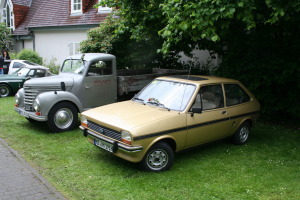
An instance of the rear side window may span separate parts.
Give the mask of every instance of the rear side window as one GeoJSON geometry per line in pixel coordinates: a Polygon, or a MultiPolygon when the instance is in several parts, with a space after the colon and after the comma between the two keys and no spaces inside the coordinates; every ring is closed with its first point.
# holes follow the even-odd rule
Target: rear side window
{"type": "Polygon", "coordinates": [[[13,68],[19,68],[23,66],[24,66],[24,64],[17,62],[16,61],[13,65],[13,68]]]}
{"type": "Polygon", "coordinates": [[[112,73],[112,61],[96,61],[92,62],[88,70],[87,76],[96,76],[111,75],[112,73]]]}
{"type": "Polygon", "coordinates": [[[250,98],[248,94],[237,84],[224,84],[225,93],[226,97],[226,105],[229,106],[235,105],[243,103],[250,101],[250,98]]]}

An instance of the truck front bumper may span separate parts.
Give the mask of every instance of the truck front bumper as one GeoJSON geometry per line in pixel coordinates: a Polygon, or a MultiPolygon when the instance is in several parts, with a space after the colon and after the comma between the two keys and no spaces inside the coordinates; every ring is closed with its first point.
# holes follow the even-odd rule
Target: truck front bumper
{"type": "Polygon", "coordinates": [[[106,150],[111,152],[112,153],[116,153],[118,149],[119,150],[129,153],[134,153],[139,152],[143,150],[143,147],[141,146],[129,146],[119,142],[97,134],[87,129],[82,126],[78,127],[83,131],[83,135],[93,140],[95,145],[106,150]],[[95,141],[100,141],[108,144],[113,146],[112,147],[111,150],[106,149],[101,146],[95,144],[95,141]]]}
{"type": "Polygon", "coordinates": [[[18,107],[15,107],[15,111],[17,112],[21,115],[27,118],[29,118],[33,119],[37,121],[45,121],[49,120],[47,118],[47,116],[39,116],[35,114],[37,113],[33,112],[30,112],[18,107]]]}

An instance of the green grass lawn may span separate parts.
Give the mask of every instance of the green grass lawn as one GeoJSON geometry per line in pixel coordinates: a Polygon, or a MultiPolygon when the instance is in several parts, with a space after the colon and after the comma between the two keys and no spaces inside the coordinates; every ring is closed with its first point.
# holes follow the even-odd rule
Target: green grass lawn
{"type": "Polygon", "coordinates": [[[138,166],[113,156],[90,144],[79,129],[57,134],[49,133],[44,123],[30,123],[24,118],[15,112],[13,107],[14,97],[7,98],[0,98],[0,137],[4,139],[16,150],[51,183],[69,199],[160,199],[202,199],[206,200],[213,199],[300,199],[300,130],[291,129],[259,123],[253,128],[249,142],[243,146],[234,146],[227,140],[176,154],[174,164],[171,170],[161,173],[154,173],[141,171],[138,166]]]}

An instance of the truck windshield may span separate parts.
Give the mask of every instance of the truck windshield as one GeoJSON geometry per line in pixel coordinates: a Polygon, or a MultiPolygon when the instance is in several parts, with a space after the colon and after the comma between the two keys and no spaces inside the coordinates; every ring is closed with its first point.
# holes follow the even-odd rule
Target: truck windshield
{"type": "Polygon", "coordinates": [[[186,107],[192,96],[194,92],[196,87],[195,85],[178,82],[169,81],[156,79],[149,84],[132,99],[134,101],[141,102],[145,104],[150,104],[156,106],[162,107],[170,110],[183,111],[186,107]]]}
{"type": "Polygon", "coordinates": [[[61,72],[70,73],[83,74],[85,70],[84,62],[80,59],[67,59],[69,60],[65,60],[62,67],[61,72]]]}

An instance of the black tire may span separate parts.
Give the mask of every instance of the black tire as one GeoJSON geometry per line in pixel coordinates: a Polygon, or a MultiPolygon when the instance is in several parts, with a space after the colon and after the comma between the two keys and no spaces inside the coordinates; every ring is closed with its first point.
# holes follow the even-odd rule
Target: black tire
{"type": "Polygon", "coordinates": [[[48,119],[47,123],[49,128],[51,132],[61,132],[70,130],[74,129],[75,126],[78,125],[78,114],[77,109],[73,104],[66,102],[61,102],[57,104],[50,110],[50,111],[48,115],[48,119]]]}
{"type": "Polygon", "coordinates": [[[244,144],[248,141],[250,130],[250,124],[247,122],[242,123],[241,125],[233,136],[233,142],[238,145],[240,145],[244,144]]]}
{"type": "Polygon", "coordinates": [[[9,85],[5,84],[0,84],[0,96],[2,97],[6,97],[11,95],[11,89],[9,85]]]}
{"type": "Polygon", "coordinates": [[[174,159],[174,150],[167,143],[163,142],[158,142],[153,145],[148,151],[141,162],[141,165],[145,170],[155,172],[159,172],[167,170],[172,166],[174,159]]]}

